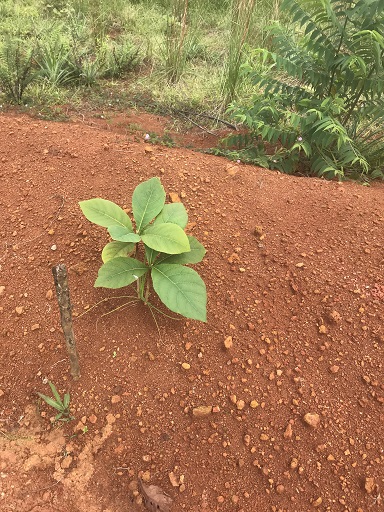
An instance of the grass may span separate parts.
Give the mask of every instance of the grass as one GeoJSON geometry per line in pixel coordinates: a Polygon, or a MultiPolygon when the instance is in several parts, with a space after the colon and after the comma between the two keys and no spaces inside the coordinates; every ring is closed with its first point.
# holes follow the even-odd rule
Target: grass
{"type": "Polygon", "coordinates": [[[4,55],[8,38],[21,40],[24,48],[33,50],[33,77],[19,93],[17,82],[14,95],[7,94],[5,77],[11,81],[23,75],[25,63],[16,59],[8,63],[0,57],[0,104],[10,102],[37,106],[42,110],[56,109],[59,104],[70,103],[73,108],[82,104],[86,95],[88,104],[94,99],[97,105],[109,96],[102,91],[114,91],[114,98],[120,94],[120,105],[139,102],[156,104],[166,109],[187,108],[222,113],[228,100],[234,97],[245,98],[251,95],[251,87],[241,80],[240,63],[251,55],[249,49],[265,44],[265,27],[277,14],[280,0],[252,0],[255,9],[247,14],[247,31],[239,30],[239,24],[234,24],[234,9],[240,0],[80,0],[3,0],[0,4],[0,53],[4,55]],[[228,73],[236,77],[228,93],[228,73]]]}

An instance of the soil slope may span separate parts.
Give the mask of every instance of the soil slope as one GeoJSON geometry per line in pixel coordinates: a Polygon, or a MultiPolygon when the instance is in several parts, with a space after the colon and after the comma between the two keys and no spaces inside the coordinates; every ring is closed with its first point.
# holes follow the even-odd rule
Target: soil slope
{"type": "Polygon", "coordinates": [[[139,137],[82,123],[53,123],[4,114],[0,115],[0,344],[0,511],[5,512],[120,512],[145,510],[137,479],[160,486],[173,500],[172,511],[209,512],[304,511],[363,512],[383,509],[383,438],[384,260],[384,185],[376,182],[370,186],[293,177],[182,149],[148,145],[139,137]],[[82,215],[77,202],[99,196],[129,208],[132,192],[139,181],[159,175],[167,192],[177,193],[189,212],[191,232],[208,248],[205,260],[194,267],[204,279],[209,294],[207,324],[156,315],[158,329],[149,309],[142,305],[123,306],[129,299],[113,298],[92,309],[103,298],[129,295],[130,291],[93,288],[107,236],[104,229],[91,225],[82,215]],[[67,264],[82,377],[76,382],[71,379],[50,267],[59,262],[67,264]],[[36,391],[48,394],[47,378],[55,383],[61,394],[69,390],[74,421],[57,426],[50,421],[54,411],[37,399],[36,391]]]}

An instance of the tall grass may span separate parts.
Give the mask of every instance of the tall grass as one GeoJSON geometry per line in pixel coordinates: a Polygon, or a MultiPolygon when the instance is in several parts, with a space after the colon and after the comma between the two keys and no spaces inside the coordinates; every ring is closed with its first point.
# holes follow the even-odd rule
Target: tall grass
{"type": "MultiPolygon", "coordinates": [[[[209,108],[221,105],[247,93],[240,80],[240,67],[247,54],[247,40],[250,46],[264,45],[264,26],[275,18],[280,0],[20,0],[0,0],[0,52],[5,48],[5,35],[15,36],[18,26],[18,37],[25,41],[25,48],[33,43],[37,45],[37,51],[32,60],[31,79],[22,91],[22,97],[29,92],[36,96],[39,84],[44,92],[50,87],[60,90],[98,83],[102,80],[119,81],[121,90],[125,89],[124,81],[130,72],[130,90],[133,95],[142,95],[154,101],[171,105],[188,103],[193,108],[209,108]]],[[[0,98],[6,91],[4,85],[0,90],[0,98]]],[[[7,66],[3,67],[3,76],[7,77],[7,66]]],[[[34,100],[28,97],[29,104],[34,100]]]]}
{"type": "Polygon", "coordinates": [[[224,104],[230,103],[236,96],[236,91],[239,80],[240,68],[242,61],[243,53],[249,32],[256,0],[232,0],[231,11],[230,32],[228,58],[226,64],[223,85],[224,104]]]}

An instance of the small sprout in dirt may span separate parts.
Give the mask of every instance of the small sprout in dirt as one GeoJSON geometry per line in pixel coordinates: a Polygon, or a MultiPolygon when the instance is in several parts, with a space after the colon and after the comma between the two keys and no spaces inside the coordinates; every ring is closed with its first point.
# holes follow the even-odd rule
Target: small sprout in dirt
{"type": "Polygon", "coordinates": [[[82,430],[83,435],[85,435],[88,431],[88,426],[84,426],[82,430]]]}
{"type": "Polygon", "coordinates": [[[105,246],[102,252],[103,264],[99,270],[95,286],[116,289],[137,283],[137,298],[152,307],[149,301],[150,279],[154,290],[164,304],[172,311],[192,319],[206,322],[206,286],[196,271],[183,265],[197,263],[202,260],[206,252],[204,247],[195,237],[186,235],[185,231],[188,221],[188,215],[183,203],[164,204],[166,195],[159,178],[152,178],[136,186],[132,198],[132,210],[135,229],[130,218],[126,212],[113,202],[98,198],[80,202],[80,208],[88,220],[107,229],[112,241],[105,246]],[[142,254],[142,261],[133,256],[142,254]]]}
{"type": "Polygon", "coordinates": [[[48,381],[50,387],[54,398],[52,398],[41,393],[37,392],[38,396],[50,406],[58,411],[59,411],[53,420],[58,421],[62,421],[66,422],[75,419],[71,416],[69,407],[70,401],[70,397],[69,393],[64,394],[63,401],[61,398],[55,386],[52,382],[48,381]]]}

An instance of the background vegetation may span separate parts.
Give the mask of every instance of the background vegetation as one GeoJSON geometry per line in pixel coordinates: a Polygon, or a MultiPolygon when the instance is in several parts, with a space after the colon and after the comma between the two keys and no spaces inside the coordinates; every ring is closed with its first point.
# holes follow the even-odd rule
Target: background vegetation
{"type": "Polygon", "coordinates": [[[384,140],[383,136],[384,106],[381,96],[384,90],[384,12],[381,0],[39,0],[1,0],[0,5],[0,102],[34,107],[43,115],[50,115],[56,106],[67,104],[73,108],[128,107],[136,104],[167,113],[208,112],[211,118],[230,116],[247,128],[246,133],[231,139],[215,152],[283,171],[344,179],[347,175],[365,179],[383,177],[384,140]]]}

